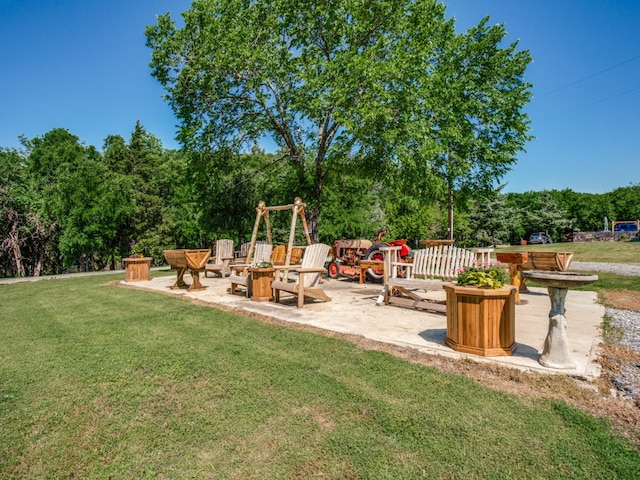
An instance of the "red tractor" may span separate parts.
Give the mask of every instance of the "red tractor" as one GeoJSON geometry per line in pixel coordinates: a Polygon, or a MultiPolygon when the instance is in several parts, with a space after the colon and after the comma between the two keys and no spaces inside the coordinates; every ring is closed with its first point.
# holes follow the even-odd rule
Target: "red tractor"
{"type": "MultiPolygon", "coordinates": [[[[358,277],[360,273],[359,264],[360,260],[375,260],[382,261],[384,257],[383,253],[379,248],[386,246],[401,246],[400,255],[401,260],[405,260],[411,254],[411,250],[407,243],[407,239],[400,239],[388,242],[382,242],[381,238],[386,234],[386,231],[381,231],[377,236],[374,243],[366,239],[351,239],[335,240],[331,253],[333,258],[328,267],[328,276],[331,278],[337,278],[342,275],[352,278],[358,277]]],[[[383,273],[381,269],[369,268],[367,271],[367,277],[372,280],[381,282],[383,273]]]]}

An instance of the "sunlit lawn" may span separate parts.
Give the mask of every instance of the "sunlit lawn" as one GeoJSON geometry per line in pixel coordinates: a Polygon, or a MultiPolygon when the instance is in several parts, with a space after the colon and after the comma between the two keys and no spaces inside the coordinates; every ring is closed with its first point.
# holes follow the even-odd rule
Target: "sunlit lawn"
{"type": "Polygon", "coordinates": [[[499,251],[541,251],[570,252],[574,253],[573,261],[603,262],[614,263],[627,263],[640,265],[640,242],[622,242],[624,241],[610,242],[568,242],[540,245],[540,244],[521,246],[517,246],[499,247],[499,251]]]}
{"type": "Polygon", "coordinates": [[[372,478],[640,478],[640,453],[612,431],[608,425],[559,402],[525,399],[485,388],[465,377],[441,373],[380,352],[363,350],[344,341],[275,326],[160,294],[123,288],[106,282],[123,276],[91,277],[0,286],[0,478],[372,478]]]}

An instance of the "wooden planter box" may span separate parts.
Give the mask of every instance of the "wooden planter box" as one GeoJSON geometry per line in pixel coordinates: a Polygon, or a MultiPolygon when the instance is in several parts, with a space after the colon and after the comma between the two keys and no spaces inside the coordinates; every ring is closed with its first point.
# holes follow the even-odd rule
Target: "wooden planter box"
{"type": "Polygon", "coordinates": [[[269,301],[273,298],[272,291],[272,282],[275,269],[272,267],[268,267],[264,268],[248,268],[251,276],[251,301],[269,301]]]}
{"type": "Polygon", "coordinates": [[[151,279],[150,268],[150,263],[152,259],[149,257],[130,257],[122,259],[125,264],[125,281],[130,282],[143,281],[147,281],[151,279]]]}
{"type": "Polygon", "coordinates": [[[515,296],[517,289],[512,286],[506,286],[499,289],[486,289],[474,287],[458,286],[451,284],[445,284],[446,295],[447,329],[446,344],[456,351],[483,356],[493,356],[512,355],[516,348],[515,337],[515,296]]]}

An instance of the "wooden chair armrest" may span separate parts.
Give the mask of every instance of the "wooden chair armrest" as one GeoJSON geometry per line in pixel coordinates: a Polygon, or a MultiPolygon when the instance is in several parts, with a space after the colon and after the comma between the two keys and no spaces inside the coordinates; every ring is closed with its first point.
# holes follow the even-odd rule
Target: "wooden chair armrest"
{"type": "Polygon", "coordinates": [[[236,274],[242,274],[247,272],[248,267],[251,265],[247,264],[230,264],[229,267],[230,271],[235,273],[236,274]]]}
{"type": "Polygon", "coordinates": [[[281,271],[286,270],[293,270],[297,271],[300,267],[299,265],[273,265],[273,269],[281,271]]]}
{"type": "Polygon", "coordinates": [[[247,268],[251,266],[251,264],[241,263],[231,263],[230,266],[232,268],[247,268]]]}
{"type": "Polygon", "coordinates": [[[303,269],[297,269],[297,271],[299,274],[308,273],[322,273],[326,272],[326,269],[324,268],[305,268],[303,269]]]}
{"type": "Polygon", "coordinates": [[[391,262],[391,268],[392,272],[389,272],[388,276],[391,278],[412,278],[412,270],[414,266],[414,263],[396,262],[391,262]],[[397,267],[402,267],[404,270],[404,277],[397,277],[397,273],[398,269],[397,267]]]}
{"type": "Polygon", "coordinates": [[[396,265],[403,268],[405,273],[405,278],[409,278],[413,276],[412,272],[413,270],[414,264],[412,263],[400,263],[400,262],[396,265]]]}

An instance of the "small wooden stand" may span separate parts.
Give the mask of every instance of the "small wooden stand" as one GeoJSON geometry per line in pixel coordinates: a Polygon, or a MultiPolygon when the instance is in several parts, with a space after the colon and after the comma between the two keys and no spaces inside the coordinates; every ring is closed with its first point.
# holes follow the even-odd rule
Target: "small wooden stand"
{"type": "Polygon", "coordinates": [[[521,264],[517,266],[520,273],[520,292],[528,292],[526,285],[527,278],[523,275],[523,271],[534,270],[549,271],[553,272],[555,271],[566,272],[570,265],[573,257],[573,252],[558,252],[536,251],[527,252],[527,259],[521,264]]]}
{"type": "Polygon", "coordinates": [[[443,245],[453,245],[454,241],[452,240],[436,239],[432,239],[434,240],[420,240],[420,244],[427,246],[427,248],[443,245]]]}
{"type": "Polygon", "coordinates": [[[122,259],[125,264],[125,281],[127,282],[146,281],[151,280],[150,267],[151,257],[130,257],[122,259]]]}
{"type": "Polygon", "coordinates": [[[251,277],[250,281],[251,285],[251,300],[259,302],[270,301],[273,297],[271,287],[275,269],[272,267],[267,267],[263,268],[247,268],[251,277]]]}

